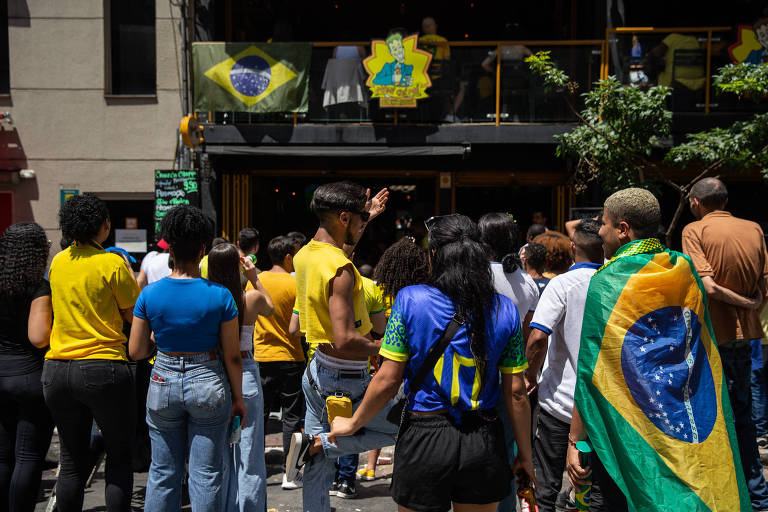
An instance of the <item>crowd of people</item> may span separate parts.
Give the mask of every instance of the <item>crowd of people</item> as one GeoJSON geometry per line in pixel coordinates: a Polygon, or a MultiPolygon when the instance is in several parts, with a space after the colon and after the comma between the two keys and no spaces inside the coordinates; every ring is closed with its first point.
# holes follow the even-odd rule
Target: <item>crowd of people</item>
{"type": "Polygon", "coordinates": [[[55,492],[59,512],[82,510],[86,481],[94,466],[94,433],[103,443],[106,511],[130,511],[136,448],[144,431],[151,451],[144,510],[180,510],[186,484],[193,511],[265,511],[267,499],[264,435],[271,408],[282,411],[283,489],[302,489],[303,511],[331,511],[329,496],[355,497],[355,479],[373,480],[381,448],[394,445],[391,495],[401,511],[516,511],[520,496],[525,510],[576,509],[590,488],[591,510],[768,510],[768,494],[757,443],[765,444],[766,399],[760,339],[765,335],[759,316],[768,301],[768,252],[761,227],[727,213],[727,189],[718,179],[700,180],[690,191],[690,208],[697,220],[683,229],[683,253],[666,248],[659,239],[661,211],[657,198],[644,189],[628,188],[607,197],[601,216],[568,222],[566,235],[534,223],[522,238],[517,221],[507,213],[488,213],[476,221],[457,213],[427,219],[427,249],[407,235],[387,249],[375,267],[353,264],[355,248],[367,225],[386,209],[388,195],[345,181],[317,187],[309,204],[320,225],[309,241],[300,231],[274,237],[266,247],[272,266],[262,272],[255,266],[260,234],[253,227],[242,230],[235,244],[214,236],[214,223],[194,206],[177,206],[164,217],[158,251],[147,254],[136,277],[127,255],[102,247],[112,228],[104,202],[89,194],[71,197],[59,211],[64,248],[48,264],[50,244],[42,227],[29,221],[8,227],[0,243],[0,508],[12,511],[34,511],[54,426],[61,446],[55,492]],[[359,454],[367,452],[368,464],[358,468],[359,454]]]}

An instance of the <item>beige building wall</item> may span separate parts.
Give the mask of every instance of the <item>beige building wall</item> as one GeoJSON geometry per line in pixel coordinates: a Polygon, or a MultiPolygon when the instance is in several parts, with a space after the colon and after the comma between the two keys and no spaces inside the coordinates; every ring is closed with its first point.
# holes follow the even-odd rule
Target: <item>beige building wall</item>
{"type": "Polygon", "coordinates": [[[115,97],[105,95],[105,0],[9,0],[10,96],[0,99],[0,110],[12,112],[13,124],[1,126],[0,155],[6,159],[0,167],[16,167],[35,170],[36,178],[7,180],[12,173],[0,172],[0,189],[14,192],[14,222],[34,220],[45,228],[54,244],[51,252],[57,250],[60,237],[57,218],[61,189],[77,189],[113,199],[152,199],[154,191],[154,168],[172,168],[175,155],[178,125],[182,116],[180,11],[167,0],[156,0],[156,32],[157,92],[155,97],[115,97]]]}

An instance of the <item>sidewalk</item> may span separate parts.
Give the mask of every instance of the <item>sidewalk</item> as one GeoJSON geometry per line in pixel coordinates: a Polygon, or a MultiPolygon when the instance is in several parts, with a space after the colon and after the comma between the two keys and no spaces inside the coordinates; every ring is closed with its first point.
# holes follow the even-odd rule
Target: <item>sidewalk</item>
{"type": "MultiPolygon", "coordinates": [[[[282,436],[279,422],[271,418],[267,426],[268,434],[265,439],[265,457],[267,464],[267,507],[269,511],[282,512],[301,512],[302,508],[301,490],[286,491],[281,488],[282,478],[281,468],[282,450],[282,436]]],[[[389,495],[389,488],[392,465],[377,467],[377,479],[370,482],[357,482],[358,497],[351,499],[331,498],[331,505],[339,512],[357,512],[368,511],[377,512],[392,511],[396,508],[389,495]]],[[[85,490],[83,512],[104,511],[104,478],[103,465],[95,476],[92,486],[85,490]]],[[[42,485],[42,494],[34,512],[45,512],[56,477],[56,468],[44,470],[42,485]]],[[[144,496],[146,488],[147,472],[136,472],[134,476],[134,487],[132,501],[132,506],[135,511],[143,510],[144,496]]],[[[59,453],[59,444],[58,437],[55,433],[47,459],[51,461],[58,461],[59,453]]],[[[192,511],[187,498],[183,511],[192,511]]],[[[365,464],[367,457],[361,454],[360,464],[365,464]]]]}

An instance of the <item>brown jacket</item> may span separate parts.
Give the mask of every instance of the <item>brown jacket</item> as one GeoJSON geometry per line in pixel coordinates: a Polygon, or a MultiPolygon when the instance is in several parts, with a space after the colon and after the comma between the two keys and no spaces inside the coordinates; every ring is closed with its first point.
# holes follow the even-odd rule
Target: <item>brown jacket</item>
{"type": "MultiPolygon", "coordinates": [[[[683,252],[690,256],[700,277],[711,276],[717,284],[746,297],[754,296],[759,286],[765,286],[764,278],[768,276],[768,256],[763,233],[759,225],[750,221],[734,217],[729,212],[718,210],[705,215],[701,220],[690,223],[684,228],[682,236],[683,252]]],[[[709,298],[709,310],[718,345],[731,340],[762,338],[763,334],[758,311],[741,308],[709,298]]]]}

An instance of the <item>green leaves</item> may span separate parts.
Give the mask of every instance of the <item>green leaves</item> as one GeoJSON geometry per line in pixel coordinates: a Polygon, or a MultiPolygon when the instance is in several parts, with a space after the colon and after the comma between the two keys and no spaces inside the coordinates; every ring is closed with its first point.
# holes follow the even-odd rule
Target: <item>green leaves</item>
{"type": "Polygon", "coordinates": [[[729,64],[720,69],[718,73],[713,76],[713,83],[721,93],[734,93],[741,97],[750,97],[757,102],[768,93],[768,63],[763,63],[758,65],[749,63],[741,63],[737,65],[729,64]]]}
{"type": "Polygon", "coordinates": [[[768,176],[766,172],[768,168],[768,114],[756,114],[751,120],[738,122],[726,128],[716,128],[687,135],[687,141],[672,148],[664,159],[669,163],[682,167],[694,164],[710,165],[722,160],[722,167],[727,170],[741,172],[745,170],[757,168],[761,169],[764,176],[768,176]]]}
{"type": "MultiPolygon", "coordinates": [[[[548,50],[527,58],[531,71],[542,78],[546,86],[552,89],[567,89],[570,93],[563,97],[582,123],[570,132],[554,137],[557,143],[556,156],[576,160],[572,183],[577,192],[583,191],[591,181],[599,181],[607,193],[630,186],[654,187],[661,182],[670,182],[652,159],[652,151],[661,149],[660,141],[668,138],[671,132],[672,114],[665,106],[672,89],[665,86],[655,86],[645,89],[622,85],[614,76],[596,82],[593,89],[583,95],[585,107],[580,113],[573,108],[572,96],[574,83],[551,59],[548,50]]],[[[758,167],[768,180],[768,114],[757,114],[750,121],[737,122],[726,128],[716,128],[688,135],[686,142],[671,148],[663,159],[665,163],[683,167],[694,165],[707,166],[717,164],[718,168],[741,171],[758,167]]],[[[721,91],[759,99],[768,94],[768,63],[758,65],[744,63],[722,67],[713,78],[714,85],[721,91]]]]}
{"type": "Polygon", "coordinates": [[[551,51],[540,51],[524,59],[532,72],[542,78],[545,86],[545,89],[549,91],[562,88],[568,88],[569,92],[574,93],[578,88],[578,84],[571,81],[567,74],[558,68],[555,63],[551,61],[550,55],[551,51]]]}
{"type": "MultiPolygon", "coordinates": [[[[577,192],[583,191],[591,181],[598,180],[608,192],[634,185],[648,186],[647,173],[652,164],[649,159],[654,148],[660,139],[666,138],[670,134],[672,115],[665,107],[665,100],[672,90],[668,87],[658,86],[645,90],[622,86],[614,76],[594,84],[594,88],[584,95],[585,108],[580,113],[574,109],[571,95],[566,95],[565,99],[582,123],[570,132],[554,137],[557,143],[556,156],[575,159],[576,163],[572,184],[577,192]]],[[[539,75],[549,89],[566,89],[572,94],[576,89],[576,84],[551,60],[549,51],[542,51],[525,59],[533,73],[539,75]]]]}

